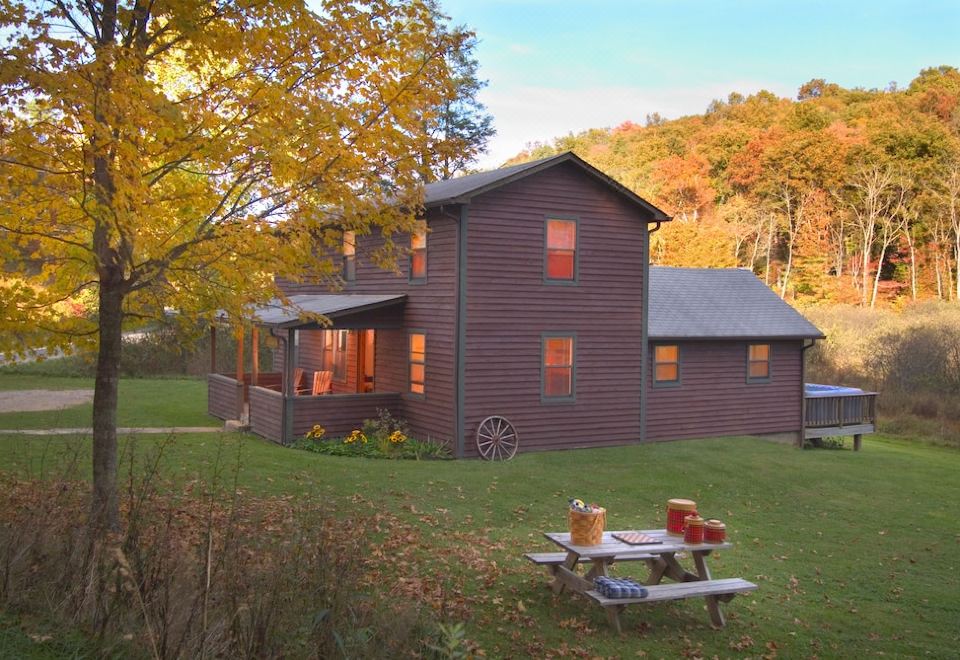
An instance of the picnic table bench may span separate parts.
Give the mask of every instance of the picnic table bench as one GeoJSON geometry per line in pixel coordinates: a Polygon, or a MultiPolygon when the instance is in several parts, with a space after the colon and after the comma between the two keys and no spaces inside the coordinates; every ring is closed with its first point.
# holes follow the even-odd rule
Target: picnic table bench
{"type": "Polygon", "coordinates": [[[546,538],[563,548],[564,552],[525,553],[525,557],[535,564],[545,566],[553,579],[552,586],[555,593],[561,593],[565,590],[581,594],[604,608],[611,625],[618,633],[622,632],[619,615],[629,605],[704,597],[712,623],[719,628],[726,624],[719,603],[730,601],[736,594],[755,590],[758,586],[741,578],[712,579],[706,560],[714,550],[732,548],[729,542],[713,544],[687,544],[679,537],[667,535],[664,529],[640,531],[656,539],[656,543],[632,546],[612,536],[621,532],[604,532],[600,545],[581,546],[571,543],[569,533],[545,533],[546,538]],[[643,598],[607,598],[594,589],[593,578],[608,575],[608,568],[616,562],[643,561],[650,572],[644,581],[648,594],[643,598]],[[695,572],[688,571],[678,562],[677,553],[689,553],[694,559],[695,572]],[[589,563],[590,567],[582,576],[577,571],[577,566],[589,563]],[[669,578],[676,583],[661,584],[664,578],[669,578]]]}

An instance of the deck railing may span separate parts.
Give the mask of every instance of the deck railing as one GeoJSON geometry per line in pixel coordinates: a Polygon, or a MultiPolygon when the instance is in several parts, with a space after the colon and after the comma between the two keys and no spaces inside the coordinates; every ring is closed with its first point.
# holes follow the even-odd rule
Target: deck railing
{"type": "Polygon", "coordinates": [[[842,393],[805,397],[805,427],[814,428],[856,426],[875,423],[876,415],[876,393],[870,392],[862,393],[842,393]]]}

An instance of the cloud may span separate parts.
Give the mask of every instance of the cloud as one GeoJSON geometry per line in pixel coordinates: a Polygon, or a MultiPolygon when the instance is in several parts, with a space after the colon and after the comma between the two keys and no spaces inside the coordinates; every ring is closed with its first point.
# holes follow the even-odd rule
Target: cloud
{"type": "Polygon", "coordinates": [[[534,86],[488,87],[481,92],[480,99],[493,115],[497,134],[489,143],[489,153],[477,163],[483,169],[495,167],[524,149],[530,142],[550,142],[555,138],[593,128],[614,127],[627,120],[642,124],[647,114],[657,112],[668,118],[702,113],[713,98],[725,99],[732,90],[748,95],[765,88],[781,96],[793,96],[794,90],[781,84],[755,81],[728,81],[704,86],[651,89],[627,86],[599,86],[569,89],[534,86]]]}
{"type": "Polygon", "coordinates": [[[513,43],[508,46],[508,50],[514,54],[523,55],[528,55],[534,52],[534,48],[527,44],[517,43],[513,43]]]}

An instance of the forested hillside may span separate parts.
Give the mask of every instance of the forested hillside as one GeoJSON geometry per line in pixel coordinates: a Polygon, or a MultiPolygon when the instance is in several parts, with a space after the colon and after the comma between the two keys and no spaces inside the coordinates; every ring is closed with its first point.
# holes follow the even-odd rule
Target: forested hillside
{"type": "Polygon", "coordinates": [[[857,303],[870,306],[921,298],[960,300],[960,71],[951,66],[925,69],[906,87],[881,90],[846,89],[819,79],[802,85],[794,101],[763,91],[748,97],[733,92],[726,101],[713,101],[704,114],[667,121],[655,114],[647,116],[644,126],[629,122],[612,129],[596,129],[556,139],[552,145],[535,145],[510,162],[519,162],[571,150],[675,216],[654,237],[652,260],[663,265],[749,267],[783,296],[801,302],[825,301],[857,303]]]}

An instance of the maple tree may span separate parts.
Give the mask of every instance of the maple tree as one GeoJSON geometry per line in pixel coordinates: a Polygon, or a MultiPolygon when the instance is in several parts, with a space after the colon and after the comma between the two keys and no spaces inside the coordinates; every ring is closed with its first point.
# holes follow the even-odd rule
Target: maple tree
{"type": "Polygon", "coordinates": [[[432,139],[422,129],[459,93],[451,61],[461,61],[473,35],[464,29],[449,30],[432,3],[391,0],[324,0],[314,11],[301,0],[225,2],[170,0],[15,2],[3,0],[0,4],[0,253],[7,269],[0,284],[0,351],[23,352],[29,347],[97,349],[93,428],[93,491],[91,520],[96,528],[116,528],[118,519],[116,492],[118,367],[123,329],[171,314],[192,323],[224,311],[238,319],[251,304],[277,296],[274,275],[295,280],[307,269],[322,276],[333,268],[314,254],[318,243],[338,246],[344,229],[382,232],[387,238],[381,259],[390,261],[392,234],[412,228],[432,139]]]}

